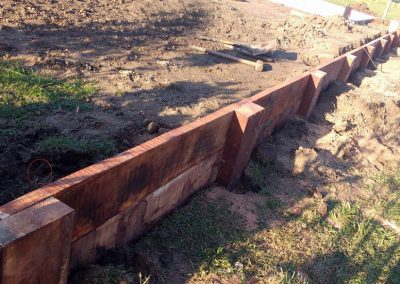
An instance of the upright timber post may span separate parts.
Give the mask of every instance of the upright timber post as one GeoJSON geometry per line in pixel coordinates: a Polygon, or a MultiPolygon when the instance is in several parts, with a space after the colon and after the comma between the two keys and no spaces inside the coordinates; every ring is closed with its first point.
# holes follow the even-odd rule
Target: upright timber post
{"type": "Polygon", "coordinates": [[[51,197],[17,213],[6,217],[0,221],[0,250],[1,256],[0,260],[1,270],[0,284],[14,284],[21,283],[25,284],[48,283],[62,284],[67,282],[69,270],[71,240],[74,215],[74,210],[58,200],[51,197]]]}
{"type": "Polygon", "coordinates": [[[298,113],[303,116],[307,118],[309,117],[317,101],[321,91],[323,83],[323,80],[327,77],[327,73],[319,70],[317,70],[312,73],[311,73],[308,84],[305,90],[303,97],[298,113]]]}
{"type": "Polygon", "coordinates": [[[258,138],[259,130],[259,124],[261,116],[264,110],[264,108],[254,103],[248,102],[238,108],[235,112],[228,134],[227,140],[223,154],[222,161],[217,178],[218,182],[230,189],[240,177],[241,173],[247,164],[254,146],[258,138]]]}
{"type": "Polygon", "coordinates": [[[371,60],[374,56],[374,55],[376,48],[374,46],[370,45],[365,47],[364,48],[365,53],[360,63],[360,68],[367,68],[369,63],[371,62],[371,60]]]}
{"type": "Polygon", "coordinates": [[[355,61],[357,58],[356,56],[349,54],[351,55],[347,55],[343,64],[340,72],[339,73],[337,81],[344,83],[346,83],[348,80],[354,68],[354,65],[355,61]]]}
{"type": "Polygon", "coordinates": [[[378,44],[376,48],[377,48],[375,52],[375,57],[377,58],[381,58],[383,54],[385,46],[386,46],[387,42],[388,41],[384,39],[380,39],[378,42],[378,44]]]}
{"type": "Polygon", "coordinates": [[[392,45],[392,39],[389,35],[387,36],[386,36],[385,40],[387,41],[384,47],[383,54],[385,54],[389,52],[392,45]]]}

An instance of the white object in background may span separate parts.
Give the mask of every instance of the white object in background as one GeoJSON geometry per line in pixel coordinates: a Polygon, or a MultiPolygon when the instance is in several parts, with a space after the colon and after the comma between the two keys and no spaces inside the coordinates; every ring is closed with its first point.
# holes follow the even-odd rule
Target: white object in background
{"type": "MultiPolygon", "coordinates": [[[[346,7],[321,0],[269,0],[272,2],[290,7],[306,13],[319,15],[324,17],[333,16],[344,16],[345,14],[346,7]]],[[[358,23],[359,22],[365,22],[373,20],[375,18],[372,16],[358,11],[352,10],[349,19],[350,21],[358,23]]]]}
{"type": "Polygon", "coordinates": [[[399,29],[400,25],[400,21],[398,20],[391,20],[388,30],[390,33],[393,32],[397,31],[399,29]]]}

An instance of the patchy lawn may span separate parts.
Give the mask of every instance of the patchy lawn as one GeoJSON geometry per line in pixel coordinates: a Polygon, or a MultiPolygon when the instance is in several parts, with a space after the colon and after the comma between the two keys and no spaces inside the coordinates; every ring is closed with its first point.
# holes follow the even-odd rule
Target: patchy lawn
{"type": "MultiPolygon", "coordinates": [[[[259,222],[251,231],[246,228],[246,219],[231,208],[236,202],[217,188],[211,189],[197,196],[187,205],[177,211],[136,244],[125,248],[110,252],[102,261],[100,266],[94,266],[89,269],[93,273],[75,274],[75,283],[121,283],[125,281],[129,283],[139,283],[139,278],[150,283],[183,283],[187,281],[193,283],[400,283],[400,237],[391,226],[400,221],[400,174],[379,178],[376,184],[368,186],[364,190],[379,193],[385,187],[384,194],[380,194],[376,201],[367,208],[375,214],[366,216],[364,202],[344,202],[333,198],[327,202],[318,197],[309,198],[307,206],[298,216],[280,206],[270,206],[270,196],[263,193],[250,193],[251,198],[256,197],[258,201],[253,213],[257,214],[259,222]],[[265,215],[279,215],[279,226],[271,226],[270,221],[264,222],[265,215]],[[212,199],[217,192],[220,198],[212,199]]],[[[241,198],[244,200],[249,197],[247,193],[241,198]]]]}
{"type": "MultiPolygon", "coordinates": [[[[341,5],[348,6],[346,5],[359,4],[366,3],[368,6],[369,10],[379,17],[382,18],[388,2],[387,0],[326,0],[329,2],[341,5]]],[[[387,19],[400,19],[400,5],[399,3],[395,3],[393,2],[387,16],[387,19]]]]}

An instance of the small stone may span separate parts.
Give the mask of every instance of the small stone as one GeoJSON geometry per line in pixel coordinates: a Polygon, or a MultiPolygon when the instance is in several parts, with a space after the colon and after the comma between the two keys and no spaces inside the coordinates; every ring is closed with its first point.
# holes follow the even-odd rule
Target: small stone
{"type": "Polygon", "coordinates": [[[239,262],[235,262],[234,266],[236,271],[242,271],[244,266],[243,264],[239,262]]]}
{"type": "Polygon", "coordinates": [[[143,120],[143,124],[145,128],[146,127],[152,122],[150,119],[146,118],[143,120]]]}
{"type": "Polygon", "coordinates": [[[148,132],[151,134],[157,133],[160,127],[157,123],[153,122],[150,122],[147,127],[148,132]]]}

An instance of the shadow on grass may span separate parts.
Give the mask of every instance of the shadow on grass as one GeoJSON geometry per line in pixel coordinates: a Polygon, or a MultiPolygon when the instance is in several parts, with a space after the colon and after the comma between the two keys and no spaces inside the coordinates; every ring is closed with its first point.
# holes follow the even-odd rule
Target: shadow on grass
{"type": "MultiPolygon", "coordinates": [[[[253,231],[246,230],[244,217],[231,210],[231,204],[225,199],[209,200],[202,194],[195,197],[185,206],[177,210],[136,243],[123,248],[108,251],[96,266],[76,272],[71,279],[71,283],[115,283],[124,280],[131,284],[138,280],[138,275],[142,275],[152,283],[208,283],[212,281],[224,283],[251,283],[262,280],[280,283],[398,283],[400,276],[398,265],[400,258],[400,242],[397,235],[371,220],[364,218],[358,205],[345,202],[337,202],[324,217],[317,213],[310,218],[301,217],[287,219],[285,223],[278,227],[266,229],[261,226],[253,231]],[[98,273],[93,277],[93,270],[98,273]]],[[[276,208],[271,211],[279,212],[281,208],[276,208]]],[[[396,184],[398,191],[400,184],[396,184]]]]}

